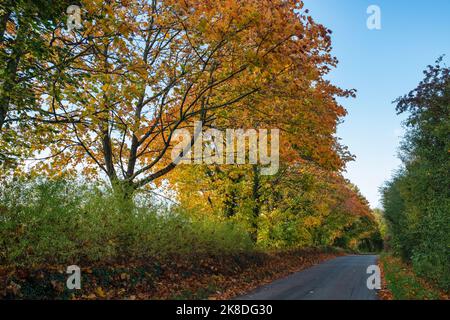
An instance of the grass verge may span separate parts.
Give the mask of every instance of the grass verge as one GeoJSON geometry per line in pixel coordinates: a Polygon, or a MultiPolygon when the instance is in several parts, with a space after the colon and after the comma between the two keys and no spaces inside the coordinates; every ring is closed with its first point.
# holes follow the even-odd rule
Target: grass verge
{"type": "Polygon", "coordinates": [[[415,274],[411,266],[405,263],[400,258],[395,257],[388,253],[383,253],[380,257],[380,266],[382,270],[383,282],[383,287],[379,294],[381,299],[386,300],[449,300],[449,295],[441,291],[426,281],[415,274]]]}

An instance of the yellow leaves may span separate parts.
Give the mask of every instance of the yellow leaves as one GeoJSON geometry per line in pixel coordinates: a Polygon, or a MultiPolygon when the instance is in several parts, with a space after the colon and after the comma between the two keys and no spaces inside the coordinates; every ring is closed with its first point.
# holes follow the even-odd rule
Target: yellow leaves
{"type": "MultiPolygon", "coordinates": [[[[92,168],[104,163],[104,151],[98,133],[99,128],[111,130],[114,167],[127,166],[127,157],[132,153],[129,142],[134,132],[141,138],[156,120],[160,125],[156,130],[163,130],[180,121],[180,127],[189,126],[192,119],[183,118],[180,108],[191,105],[191,111],[198,112],[201,103],[207,101],[209,105],[226,105],[223,109],[210,110],[207,115],[222,127],[280,127],[284,129],[281,154],[282,160],[289,164],[298,163],[304,157],[325,164],[339,165],[330,138],[334,133],[337,116],[332,102],[309,106],[309,101],[330,101],[337,91],[323,83],[316,88],[310,83],[320,80],[320,66],[331,64],[331,56],[321,55],[316,32],[321,29],[312,23],[306,40],[303,24],[295,12],[295,3],[278,0],[220,1],[192,1],[188,3],[172,0],[162,3],[156,16],[147,0],[131,0],[115,1],[105,4],[99,0],[83,0],[83,12],[91,18],[84,22],[83,41],[74,50],[82,55],[73,62],[73,74],[82,79],[67,84],[60,98],[81,120],[69,126],[65,123],[54,125],[62,131],[57,138],[81,143],[67,151],[73,159],[64,154],[54,167],[42,167],[44,172],[60,169],[62,163],[81,165],[84,174],[92,176],[98,172],[92,168]],[[241,100],[235,98],[254,88],[260,88],[260,94],[255,93],[241,100]],[[221,84],[209,89],[212,79],[221,84]],[[293,34],[299,38],[295,41],[287,41],[293,34]],[[204,58],[209,56],[207,65],[203,66],[204,58]]],[[[151,162],[165,145],[161,136],[150,135],[139,149],[138,165],[151,162]]],[[[187,187],[191,191],[198,187],[193,205],[201,205],[207,196],[213,206],[220,202],[221,196],[214,192],[205,181],[193,181],[193,186],[187,187]]],[[[171,160],[167,157],[160,160],[151,170],[163,168],[171,160]]],[[[217,188],[224,192],[228,183],[217,183],[217,188]]],[[[237,179],[238,174],[231,172],[230,180],[237,179]]],[[[211,212],[210,204],[201,210],[211,212]]],[[[65,112],[61,106],[57,111],[61,114],[65,112]]],[[[139,177],[144,177],[151,172],[144,172],[139,177]]]]}
{"type": "Polygon", "coordinates": [[[101,91],[107,92],[109,90],[110,86],[110,84],[104,84],[105,85],[102,85],[101,89],[103,90],[101,91]]]}
{"type": "Polygon", "coordinates": [[[102,287],[97,287],[95,290],[95,292],[97,296],[97,297],[101,298],[105,298],[106,297],[106,293],[104,291],[102,287]]]}
{"type": "Polygon", "coordinates": [[[122,23],[118,26],[118,30],[121,35],[125,37],[128,37],[130,33],[130,29],[128,25],[124,23],[122,23]]]}
{"type": "Polygon", "coordinates": [[[82,3],[82,5],[83,9],[87,11],[87,14],[91,15],[95,13],[100,7],[101,9],[102,1],[100,0],[83,0],[82,3]]]}
{"type": "Polygon", "coordinates": [[[109,297],[102,287],[98,286],[99,287],[94,287],[96,288],[92,292],[82,296],[82,299],[92,300],[101,299],[105,299],[109,297]]]}
{"type": "Polygon", "coordinates": [[[304,218],[303,222],[305,227],[310,228],[312,228],[318,226],[322,223],[322,219],[321,219],[317,217],[310,216],[305,218],[304,218]]]}
{"type": "Polygon", "coordinates": [[[142,60],[138,59],[136,59],[133,63],[133,64],[129,66],[129,71],[134,72],[136,72],[140,78],[144,79],[147,77],[148,73],[147,66],[142,60]]]}

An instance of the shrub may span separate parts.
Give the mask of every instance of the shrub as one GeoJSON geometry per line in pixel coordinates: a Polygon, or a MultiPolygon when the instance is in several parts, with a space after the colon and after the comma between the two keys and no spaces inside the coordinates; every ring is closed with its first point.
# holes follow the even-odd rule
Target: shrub
{"type": "Polygon", "coordinates": [[[140,201],[132,201],[115,194],[108,188],[103,185],[63,179],[55,180],[36,179],[31,181],[15,181],[2,186],[0,193],[0,201],[2,205],[0,209],[0,260],[3,265],[26,266],[48,263],[78,263],[82,261],[104,261],[118,259],[136,259],[157,256],[165,257],[176,254],[229,253],[252,249],[252,243],[247,233],[235,224],[215,221],[210,219],[200,220],[191,219],[189,214],[179,208],[173,207],[169,209],[164,204],[154,205],[158,202],[146,196],[140,196],[140,201]]]}

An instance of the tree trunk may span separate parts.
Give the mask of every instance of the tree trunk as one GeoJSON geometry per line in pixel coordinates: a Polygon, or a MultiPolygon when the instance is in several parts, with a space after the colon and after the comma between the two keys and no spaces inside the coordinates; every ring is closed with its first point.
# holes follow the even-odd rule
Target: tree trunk
{"type": "Polygon", "coordinates": [[[224,203],[225,205],[224,211],[227,218],[230,218],[236,215],[237,199],[237,193],[234,187],[233,185],[231,189],[226,196],[226,199],[224,203]]]}
{"type": "Polygon", "coordinates": [[[19,28],[14,46],[11,54],[6,65],[2,86],[0,94],[0,130],[2,129],[9,111],[11,100],[11,93],[13,90],[15,85],[19,62],[21,57],[23,53],[23,47],[24,30],[24,26],[19,24],[19,28]]]}
{"type": "Polygon", "coordinates": [[[253,204],[251,224],[252,228],[251,237],[254,243],[256,243],[258,238],[258,222],[261,210],[260,196],[260,169],[258,165],[253,165],[253,167],[252,196],[253,204]]]}
{"type": "Polygon", "coordinates": [[[134,193],[136,189],[135,185],[132,182],[121,180],[117,179],[111,180],[111,184],[114,192],[116,196],[125,201],[132,201],[134,193]]]}
{"type": "Polygon", "coordinates": [[[5,5],[8,6],[5,10],[4,14],[0,16],[0,42],[3,42],[4,40],[4,36],[6,32],[6,29],[7,23],[11,14],[11,10],[9,6],[12,4],[8,3],[5,5]]]}

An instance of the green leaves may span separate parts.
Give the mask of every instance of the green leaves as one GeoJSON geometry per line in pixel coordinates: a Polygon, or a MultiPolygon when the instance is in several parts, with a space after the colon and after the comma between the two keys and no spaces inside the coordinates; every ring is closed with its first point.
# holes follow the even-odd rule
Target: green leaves
{"type": "Polygon", "coordinates": [[[429,66],[424,73],[425,77],[416,88],[407,95],[397,100],[397,112],[402,113],[408,113],[406,125],[408,131],[402,144],[402,152],[401,157],[404,166],[383,189],[383,204],[394,251],[407,261],[412,261],[415,270],[421,275],[436,282],[443,288],[448,290],[450,286],[450,279],[446,270],[450,270],[450,261],[448,253],[448,246],[450,242],[450,189],[448,188],[450,179],[450,159],[448,151],[450,147],[449,137],[450,117],[450,69],[441,65],[442,59],[439,59],[434,66],[429,66]]]}

